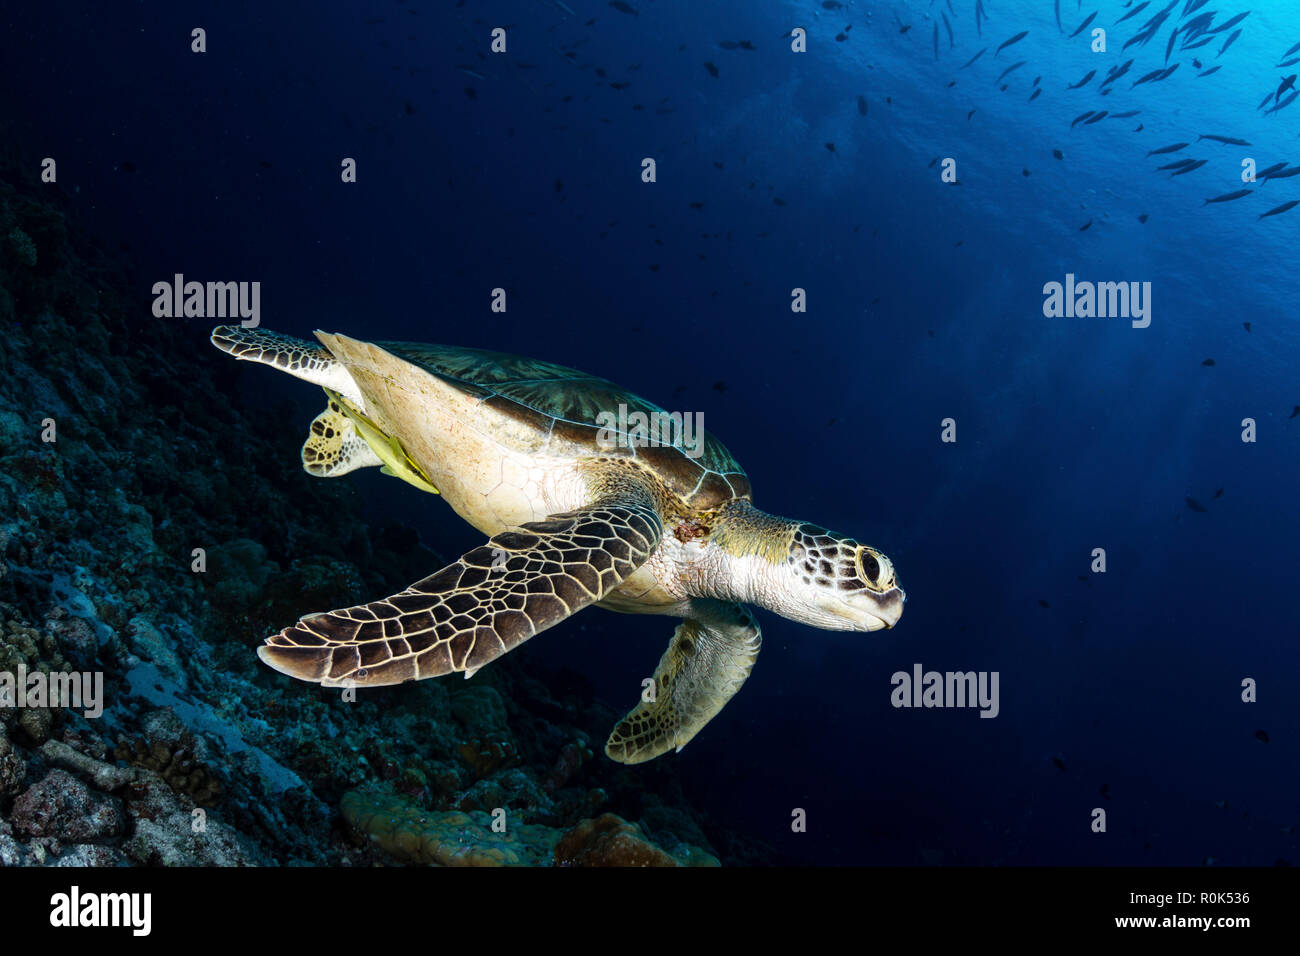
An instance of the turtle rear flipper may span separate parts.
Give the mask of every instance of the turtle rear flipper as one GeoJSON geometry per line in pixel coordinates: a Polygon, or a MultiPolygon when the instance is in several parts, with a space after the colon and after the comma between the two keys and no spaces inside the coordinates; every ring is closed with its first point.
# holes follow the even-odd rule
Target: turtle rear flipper
{"type": "Polygon", "coordinates": [[[350,419],[345,415],[337,402],[332,397],[326,409],[314,419],[309,427],[309,434],[302,448],[301,455],[304,469],[315,477],[338,477],[363,467],[382,466],[383,461],[357,432],[350,419]]]}
{"type": "Polygon", "coordinates": [[[638,493],[520,526],[519,530],[500,533],[442,570],[385,599],[309,617],[271,637],[258,650],[261,660],[284,674],[328,686],[383,686],[463,671],[468,674],[581,609],[603,598],[642,565],[660,542],[663,524],[647,499],[638,493]]]}
{"type": "Polygon", "coordinates": [[[651,700],[644,699],[616,725],[604,749],[609,758],[625,764],[643,763],[673,749],[680,751],[742,686],[754,664],[761,645],[761,631],[751,612],[742,605],[709,599],[692,600],[690,614],[678,627],[656,670],[651,700]]]}

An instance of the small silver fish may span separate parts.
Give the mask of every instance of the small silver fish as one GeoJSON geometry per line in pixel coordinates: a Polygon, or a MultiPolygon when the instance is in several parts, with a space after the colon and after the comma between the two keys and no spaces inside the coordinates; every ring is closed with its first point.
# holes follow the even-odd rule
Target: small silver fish
{"type": "Polygon", "coordinates": [[[1133,83],[1131,88],[1135,88],[1137,85],[1141,85],[1145,83],[1150,82],[1156,79],[1164,72],[1163,69],[1158,69],[1143,76],[1133,83]]]}
{"type": "Polygon", "coordinates": [[[999,82],[1009,74],[1020,67],[1026,64],[1027,61],[1020,61],[1003,71],[1003,72],[998,78],[996,82],[999,82]]]}
{"type": "Polygon", "coordinates": [[[1242,189],[1204,200],[1203,205],[1233,201],[1244,197],[1250,195],[1251,190],[1247,189],[1242,189]]]}
{"type": "MultiPolygon", "coordinates": [[[[1260,219],[1280,214],[1289,210],[1300,204],[1300,200],[1292,200],[1262,214],[1257,218],[1260,219]]],[[[1292,417],[1295,417],[1294,411],[1292,417]]]]}
{"type": "Polygon", "coordinates": [[[1220,33],[1231,28],[1242,21],[1249,15],[1251,11],[1247,11],[1237,15],[1222,24],[1207,32],[1214,34],[1220,33]]]}
{"type": "Polygon", "coordinates": [[[1271,174],[1266,178],[1269,180],[1290,178],[1300,174],[1300,165],[1283,171],[1271,174]]]}
{"type": "Polygon", "coordinates": [[[1300,91],[1292,91],[1291,94],[1271,109],[1266,111],[1266,115],[1277,112],[1286,107],[1296,100],[1297,96],[1300,95],[1300,91]]]}
{"type": "Polygon", "coordinates": [[[1103,87],[1125,75],[1129,70],[1135,61],[1131,58],[1118,68],[1113,68],[1106,78],[1100,85],[1103,87]]]}
{"type": "Polygon", "coordinates": [[[995,58],[1001,51],[1001,50],[1017,43],[1028,35],[1028,31],[1022,31],[1006,41],[1001,45],[995,53],[995,58]]]}
{"type": "Polygon", "coordinates": [[[1116,23],[1121,23],[1137,14],[1149,5],[1149,0],[1145,0],[1129,12],[1119,19],[1116,23]]]}

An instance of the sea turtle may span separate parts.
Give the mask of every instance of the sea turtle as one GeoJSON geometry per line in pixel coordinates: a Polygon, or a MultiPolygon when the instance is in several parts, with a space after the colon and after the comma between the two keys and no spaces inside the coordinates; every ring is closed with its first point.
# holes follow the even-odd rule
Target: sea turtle
{"type": "Polygon", "coordinates": [[[638,705],[615,726],[604,751],[614,760],[632,765],[684,746],[744,684],[760,648],[760,628],[746,604],[757,604],[793,620],[830,630],[869,631],[895,625],[906,601],[890,561],[876,549],[818,526],[766,514],[752,505],[749,479],[721,443],[705,431],[692,437],[686,428],[646,429],[645,424],[681,425],[683,420],[601,378],[554,364],[471,348],[363,340],[317,331],[318,345],[260,328],[220,325],[210,336],[214,345],[238,358],[270,365],[325,389],[329,404],[312,423],[301,454],[305,470],[316,476],[337,476],[370,465],[428,492],[440,493],[455,511],[490,540],[390,598],[309,616],[264,640],[260,659],[283,674],[329,686],[378,686],[460,672],[470,678],[480,667],[590,604],[621,612],[671,615],[682,619],[638,705]]]}

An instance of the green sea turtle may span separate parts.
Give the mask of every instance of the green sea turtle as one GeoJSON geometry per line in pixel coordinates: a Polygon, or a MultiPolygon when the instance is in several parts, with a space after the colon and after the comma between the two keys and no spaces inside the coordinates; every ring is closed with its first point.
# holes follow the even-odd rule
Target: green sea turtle
{"type": "Polygon", "coordinates": [[[760,628],[746,604],[758,604],[795,621],[831,630],[869,631],[897,624],[906,599],[889,560],[877,550],[817,526],[764,513],[752,505],[749,479],[721,443],[706,432],[692,437],[676,427],[648,442],[645,422],[669,423],[664,410],[600,378],[554,364],[476,349],[393,342],[374,343],[317,331],[318,345],[262,329],[220,326],[210,336],[214,345],[239,359],[265,363],[325,389],[328,406],[311,424],[301,459],[311,475],[336,476],[370,465],[442,497],[490,541],[399,593],[367,604],[310,615],[265,640],[258,656],[281,673],[327,686],[378,686],[460,672],[466,675],[590,604],[625,613],[663,614],[683,618],[637,706],[618,723],[605,746],[609,758],[636,764],[685,745],[744,684],[760,648],[760,628]]]}

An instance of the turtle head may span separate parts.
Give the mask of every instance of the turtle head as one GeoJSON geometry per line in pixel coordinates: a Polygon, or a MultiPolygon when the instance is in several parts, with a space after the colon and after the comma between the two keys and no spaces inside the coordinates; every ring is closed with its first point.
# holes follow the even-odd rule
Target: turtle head
{"type": "Polygon", "coordinates": [[[826,630],[871,631],[895,626],[902,614],[906,596],[900,586],[892,563],[882,552],[848,537],[805,522],[774,517],[758,510],[747,501],[737,501],[723,511],[713,530],[712,543],[728,556],[731,573],[721,575],[728,583],[713,596],[759,604],[790,619],[826,630]]]}
{"type": "Polygon", "coordinates": [[[901,617],[906,596],[899,585],[892,562],[879,550],[812,524],[791,522],[794,526],[786,557],[777,580],[783,580],[787,596],[775,610],[787,617],[827,630],[870,631],[893,627],[901,617]]]}

